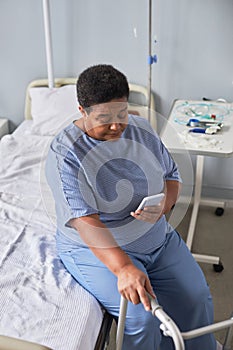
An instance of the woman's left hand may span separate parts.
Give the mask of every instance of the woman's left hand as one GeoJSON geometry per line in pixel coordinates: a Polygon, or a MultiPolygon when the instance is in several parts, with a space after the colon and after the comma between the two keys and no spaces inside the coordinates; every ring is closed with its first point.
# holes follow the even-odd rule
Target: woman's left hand
{"type": "Polygon", "coordinates": [[[129,213],[136,219],[148,222],[153,224],[157,222],[163,214],[164,202],[164,200],[157,205],[155,206],[148,206],[144,207],[144,209],[137,210],[134,212],[129,213]]]}

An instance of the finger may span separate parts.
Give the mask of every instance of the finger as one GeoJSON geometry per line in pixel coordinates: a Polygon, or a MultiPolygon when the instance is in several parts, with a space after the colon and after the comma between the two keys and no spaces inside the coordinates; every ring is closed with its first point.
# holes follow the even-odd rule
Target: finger
{"type": "Polygon", "coordinates": [[[143,210],[144,213],[152,213],[156,214],[161,212],[162,211],[162,207],[160,206],[148,206],[150,207],[145,207],[143,210]]]}
{"type": "Polygon", "coordinates": [[[158,205],[154,206],[146,206],[142,209],[146,211],[152,211],[150,212],[156,211],[161,207],[159,203],[158,205]]]}
{"type": "Polygon", "coordinates": [[[159,216],[159,214],[151,213],[144,213],[142,214],[137,218],[143,221],[145,221],[149,222],[153,224],[158,220],[159,216]]]}
{"type": "Polygon", "coordinates": [[[135,305],[139,304],[141,300],[140,301],[140,297],[137,292],[132,292],[134,293],[130,293],[129,300],[135,305]]]}
{"type": "Polygon", "coordinates": [[[145,283],[145,287],[146,291],[153,297],[151,298],[154,298],[155,300],[156,296],[149,280],[148,278],[145,283]]]}
{"type": "Polygon", "coordinates": [[[138,210],[134,212],[130,212],[130,215],[137,219],[139,219],[141,215],[142,211],[143,210],[138,210]]]}
{"type": "Polygon", "coordinates": [[[140,298],[137,292],[138,291],[136,291],[132,289],[131,291],[127,290],[127,291],[121,293],[121,296],[122,294],[124,298],[131,302],[135,305],[140,303],[140,298]]]}
{"type": "Polygon", "coordinates": [[[141,214],[143,211],[143,209],[138,209],[136,210],[134,210],[136,211],[131,213],[137,214],[141,214]]]}
{"type": "Polygon", "coordinates": [[[159,211],[159,213],[145,212],[144,210],[139,213],[137,212],[132,212],[130,213],[135,219],[152,223],[153,224],[157,221],[160,215],[161,215],[159,211]]]}
{"type": "Polygon", "coordinates": [[[138,292],[140,300],[144,307],[146,311],[150,311],[151,310],[151,306],[150,301],[148,297],[145,289],[144,288],[140,290],[138,290],[138,292]]]}

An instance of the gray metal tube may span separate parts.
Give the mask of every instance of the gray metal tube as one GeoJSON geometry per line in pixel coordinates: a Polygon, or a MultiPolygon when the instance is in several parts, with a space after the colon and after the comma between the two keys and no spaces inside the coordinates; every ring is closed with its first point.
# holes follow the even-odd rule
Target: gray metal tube
{"type": "MultiPolygon", "coordinates": [[[[148,61],[151,55],[151,44],[152,18],[152,0],[149,0],[148,19],[148,57],[148,61]]],[[[148,87],[147,85],[148,93],[148,120],[150,124],[151,122],[151,81],[152,65],[148,62],[148,87]]]]}
{"type": "Polygon", "coordinates": [[[45,40],[46,54],[47,66],[48,80],[48,84],[49,88],[53,88],[54,86],[54,81],[53,62],[53,56],[52,47],[51,32],[50,13],[49,4],[49,0],[43,0],[43,5],[44,25],[45,40]]]}
{"type": "Polygon", "coordinates": [[[190,331],[184,332],[181,333],[183,338],[185,339],[189,339],[197,337],[210,333],[212,333],[221,329],[224,329],[233,326],[233,319],[229,319],[229,320],[222,321],[214,324],[203,327],[198,328],[190,331]]]}
{"type": "Polygon", "coordinates": [[[125,321],[127,309],[128,302],[122,295],[121,297],[120,310],[118,322],[116,338],[116,350],[121,350],[122,348],[124,333],[125,321]]]}
{"type": "MultiPolygon", "coordinates": [[[[233,322],[232,324],[229,328],[226,335],[225,341],[223,346],[223,350],[232,350],[232,346],[233,332],[233,322]]],[[[233,315],[231,318],[232,322],[233,320],[233,315]]]]}

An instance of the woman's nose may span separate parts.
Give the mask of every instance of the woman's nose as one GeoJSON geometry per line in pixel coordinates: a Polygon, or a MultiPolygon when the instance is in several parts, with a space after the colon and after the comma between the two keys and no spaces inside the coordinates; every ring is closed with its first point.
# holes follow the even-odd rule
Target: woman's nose
{"type": "Polygon", "coordinates": [[[110,129],[113,130],[118,130],[120,128],[120,124],[118,123],[111,123],[110,125],[110,129]]]}

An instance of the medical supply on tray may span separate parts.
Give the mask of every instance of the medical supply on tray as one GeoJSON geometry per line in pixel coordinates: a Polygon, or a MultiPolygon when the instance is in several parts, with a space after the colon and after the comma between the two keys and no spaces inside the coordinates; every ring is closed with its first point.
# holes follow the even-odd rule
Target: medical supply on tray
{"type": "MultiPolygon", "coordinates": [[[[220,101],[209,101],[187,100],[175,100],[170,115],[169,120],[170,126],[177,135],[182,143],[177,148],[182,148],[182,145],[193,150],[206,150],[210,151],[215,150],[217,153],[222,152],[223,148],[231,149],[232,140],[230,138],[230,133],[232,132],[233,104],[220,101]]],[[[172,147],[174,146],[174,142],[167,139],[167,146],[172,147]]]]}
{"type": "Polygon", "coordinates": [[[216,116],[214,115],[209,118],[211,119],[203,119],[191,118],[186,125],[192,127],[194,127],[188,131],[190,132],[195,133],[213,134],[218,133],[216,132],[222,129],[223,123],[219,122],[216,121],[216,116]]]}
{"type": "MultiPolygon", "coordinates": [[[[199,127],[206,128],[210,126],[215,126],[215,124],[221,128],[219,129],[217,128],[216,132],[221,129],[223,121],[225,117],[229,116],[232,109],[229,104],[220,103],[214,102],[210,102],[190,101],[182,100],[177,103],[174,109],[173,113],[174,117],[174,121],[179,124],[194,127],[199,127]]],[[[213,133],[213,130],[210,132],[213,133]]]]}

